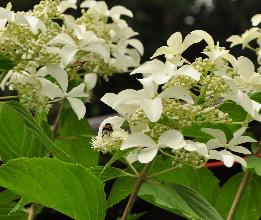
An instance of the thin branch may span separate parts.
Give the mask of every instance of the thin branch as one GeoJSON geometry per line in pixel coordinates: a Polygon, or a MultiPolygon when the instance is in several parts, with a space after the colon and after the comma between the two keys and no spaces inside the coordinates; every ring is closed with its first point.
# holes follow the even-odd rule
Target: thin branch
{"type": "Polygon", "coordinates": [[[32,203],[30,207],[28,209],[28,220],[33,220],[35,215],[34,204],[32,203]]]}
{"type": "Polygon", "coordinates": [[[55,139],[58,135],[59,128],[60,122],[60,118],[63,107],[64,102],[62,101],[61,100],[61,104],[60,104],[58,112],[56,118],[53,128],[53,135],[55,139]]]}
{"type": "Polygon", "coordinates": [[[0,97],[0,100],[4,100],[15,99],[19,98],[19,96],[2,96],[4,97],[0,97]]]}
{"type": "MultiPolygon", "coordinates": [[[[233,218],[236,212],[236,210],[240,201],[242,195],[246,186],[247,186],[248,181],[252,171],[248,170],[244,173],[244,175],[241,181],[238,189],[235,196],[231,207],[228,214],[227,219],[228,220],[233,220],[233,218]]],[[[261,147],[259,146],[255,149],[254,155],[257,155],[259,152],[261,147]]]]}
{"type": "Polygon", "coordinates": [[[137,177],[139,174],[139,173],[131,163],[125,158],[124,159],[128,165],[132,170],[135,174],[137,177]]]}
{"type": "Polygon", "coordinates": [[[147,177],[148,179],[152,177],[157,176],[164,173],[169,172],[177,168],[178,167],[172,167],[170,168],[165,170],[152,174],[147,177]]]}
{"type": "Polygon", "coordinates": [[[136,182],[133,190],[130,196],[127,204],[124,210],[124,212],[121,218],[121,220],[127,220],[127,218],[136,199],[138,193],[142,185],[145,180],[148,173],[152,164],[152,162],[150,162],[145,165],[136,182]]]}

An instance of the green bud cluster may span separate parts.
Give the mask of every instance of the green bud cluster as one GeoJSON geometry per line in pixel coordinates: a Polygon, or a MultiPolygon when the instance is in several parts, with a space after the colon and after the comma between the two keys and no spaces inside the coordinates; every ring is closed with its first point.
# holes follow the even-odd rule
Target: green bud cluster
{"type": "Polygon", "coordinates": [[[96,54],[92,53],[88,53],[86,56],[86,60],[87,60],[86,64],[84,66],[84,71],[88,73],[88,72],[92,72],[98,74],[99,76],[104,78],[104,80],[108,81],[110,76],[111,76],[115,73],[120,71],[119,70],[113,66],[108,63],[105,63],[102,57],[96,54]]]}
{"type": "Polygon", "coordinates": [[[33,112],[39,112],[39,109],[43,110],[47,113],[51,107],[51,105],[47,103],[48,99],[40,93],[41,88],[41,84],[37,78],[35,77],[29,77],[25,76],[23,77],[12,77],[12,80],[10,81],[10,85],[13,89],[17,90],[20,98],[20,102],[24,104],[27,108],[29,110],[33,112]]]}
{"type": "Polygon", "coordinates": [[[45,20],[56,19],[63,19],[64,16],[63,15],[59,10],[59,4],[60,0],[42,0],[39,4],[34,6],[33,12],[32,14],[37,17],[40,18],[45,24],[45,20]]]}
{"type": "Polygon", "coordinates": [[[194,166],[199,167],[203,166],[206,162],[208,160],[203,156],[198,154],[197,152],[193,151],[191,152],[184,149],[179,149],[177,150],[173,150],[172,155],[173,160],[172,164],[174,167],[178,167],[182,165],[190,165],[194,166]]]}
{"type": "Polygon", "coordinates": [[[186,103],[187,104],[182,104],[182,103],[173,99],[166,99],[164,100],[163,101],[163,113],[162,115],[167,117],[168,118],[173,121],[173,126],[174,124],[175,129],[180,129],[184,127],[188,127],[194,124],[211,123],[215,122],[218,123],[227,123],[231,121],[228,114],[222,112],[215,107],[209,107],[205,108],[201,105],[197,105],[186,103]]]}
{"type": "Polygon", "coordinates": [[[228,86],[225,82],[224,79],[219,76],[212,76],[208,75],[202,80],[201,81],[201,82],[204,87],[207,87],[207,90],[205,94],[208,96],[216,96],[220,97],[220,95],[228,92],[229,91],[229,87],[228,86]]]}
{"type": "Polygon", "coordinates": [[[147,131],[144,133],[146,134],[152,138],[155,142],[158,142],[158,140],[162,133],[164,133],[166,131],[170,130],[170,127],[167,126],[163,124],[159,123],[150,123],[149,127],[151,128],[147,131]]]}
{"type": "Polygon", "coordinates": [[[147,123],[149,122],[142,108],[141,107],[139,108],[130,116],[128,121],[131,127],[133,126],[134,127],[138,125],[138,123],[147,123]]]}
{"type": "Polygon", "coordinates": [[[208,75],[208,74],[212,73],[217,70],[217,68],[214,62],[210,60],[207,58],[204,59],[201,57],[197,58],[196,58],[194,62],[192,64],[194,68],[198,71],[204,76],[208,75]]]}
{"type": "Polygon", "coordinates": [[[180,86],[186,89],[191,89],[194,84],[196,84],[196,80],[195,80],[188,76],[184,76],[178,75],[180,76],[173,76],[167,83],[163,85],[162,89],[164,90],[171,87],[176,86],[180,86]]]}
{"type": "Polygon", "coordinates": [[[107,42],[110,41],[109,27],[107,23],[108,21],[107,17],[103,16],[97,16],[97,14],[94,15],[91,11],[86,11],[81,17],[77,19],[76,23],[79,25],[83,24],[87,26],[89,31],[93,31],[98,37],[103,39],[107,42]]]}

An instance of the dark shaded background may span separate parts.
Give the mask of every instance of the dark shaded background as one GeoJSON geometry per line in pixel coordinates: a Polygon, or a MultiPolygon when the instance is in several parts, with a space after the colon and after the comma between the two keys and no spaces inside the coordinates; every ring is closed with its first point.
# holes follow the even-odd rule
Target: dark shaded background
{"type": "MultiPolygon", "coordinates": [[[[233,34],[242,34],[246,29],[251,27],[250,19],[254,15],[261,12],[261,0],[213,0],[213,7],[198,4],[201,2],[212,2],[208,0],[114,0],[106,0],[107,4],[111,7],[120,4],[130,9],[134,15],[133,19],[127,18],[129,25],[136,31],[141,34],[137,37],[144,43],[145,53],[141,62],[147,61],[157,48],[165,44],[169,36],[176,31],[180,31],[184,36],[193,30],[198,29],[204,30],[211,34],[215,40],[220,42],[220,45],[228,47],[230,45],[224,41],[233,34]]],[[[94,91],[95,96],[91,104],[87,105],[87,117],[102,115],[113,112],[110,108],[101,103],[99,100],[106,92],[112,92],[117,93],[127,88],[140,88],[138,82],[127,74],[117,74],[112,77],[109,82],[100,80],[94,91]]],[[[137,212],[146,210],[149,213],[144,215],[141,219],[147,220],[162,219],[166,220],[171,219],[183,219],[167,212],[150,205],[144,202],[138,201],[134,208],[137,212]]],[[[38,3],[40,0],[11,0],[14,10],[27,10],[32,9],[33,5],[38,3]]],[[[230,169],[224,168],[217,168],[212,172],[224,182],[231,175],[239,170],[239,165],[230,169]]],[[[50,209],[46,209],[43,213],[36,218],[40,220],[63,219],[69,219],[50,209]]],[[[114,219],[121,214],[123,208],[126,202],[126,201],[109,210],[107,219],[110,220],[114,219]]],[[[240,46],[232,49],[232,53],[236,56],[244,55],[255,60],[255,55],[250,51],[242,51],[240,46]]],[[[203,44],[192,48],[185,54],[190,58],[198,56],[203,44]]],[[[4,7],[8,1],[1,0],[0,7],[4,7]]],[[[79,13],[72,10],[72,14],[79,15],[79,13]]]]}

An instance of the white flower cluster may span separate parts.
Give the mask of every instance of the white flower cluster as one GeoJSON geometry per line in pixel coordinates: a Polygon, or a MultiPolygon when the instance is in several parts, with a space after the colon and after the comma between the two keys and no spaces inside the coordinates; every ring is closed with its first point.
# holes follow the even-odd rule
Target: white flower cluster
{"type": "MultiPolygon", "coordinates": [[[[130,156],[132,161],[138,160],[142,163],[147,163],[151,161],[160,153],[175,158],[178,152],[182,152],[182,160],[188,162],[184,155],[197,154],[200,161],[211,159],[223,160],[226,166],[230,167],[235,160],[245,166],[245,161],[232,152],[248,154],[248,150],[240,145],[246,142],[256,142],[251,138],[243,135],[245,129],[241,128],[228,143],[224,132],[218,129],[202,128],[202,131],[215,137],[206,143],[202,143],[185,140],[182,133],[182,128],[206,123],[211,124],[234,124],[228,114],[219,110],[219,106],[226,101],[231,101],[242,107],[248,114],[247,121],[241,123],[244,127],[251,120],[261,121],[261,116],[259,112],[261,104],[251,99],[249,95],[255,92],[260,92],[261,81],[251,79],[261,75],[255,71],[253,63],[246,57],[235,58],[229,51],[215,43],[209,34],[201,30],[194,30],[183,39],[180,32],[173,33],[167,42],[167,46],[159,47],[152,57],[153,58],[164,54],[166,62],[156,59],[146,62],[130,74],[142,73],[143,78],[138,80],[143,88],[139,90],[127,89],[117,94],[109,93],[105,94],[101,100],[122,115],[122,120],[128,121],[131,132],[128,136],[123,138],[119,149],[123,150],[131,148],[137,148],[130,156]],[[183,52],[192,45],[203,40],[208,44],[202,53],[203,57],[197,57],[192,63],[183,57],[183,52]]],[[[192,164],[203,164],[194,162],[195,156],[192,164]]]]}
{"type": "Polygon", "coordinates": [[[69,8],[76,9],[77,0],[66,0],[62,1],[46,0],[42,0],[32,11],[24,12],[14,12],[10,3],[4,8],[0,8],[0,55],[10,60],[14,66],[7,71],[2,73],[0,85],[3,91],[8,85],[10,89],[17,90],[19,95],[20,101],[25,103],[29,108],[37,112],[37,106],[47,106],[46,112],[50,107],[51,103],[65,99],[69,102],[79,119],[83,118],[86,111],[84,103],[89,100],[91,90],[95,86],[98,75],[106,79],[114,73],[121,73],[139,65],[140,57],[143,52],[143,47],[141,42],[133,37],[137,35],[121,17],[126,16],[132,17],[132,12],[122,6],[115,6],[109,10],[105,2],[89,0],[85,1],[81,4],[82,12],[82,16],[78,18],[63,13],[69,8]]]}

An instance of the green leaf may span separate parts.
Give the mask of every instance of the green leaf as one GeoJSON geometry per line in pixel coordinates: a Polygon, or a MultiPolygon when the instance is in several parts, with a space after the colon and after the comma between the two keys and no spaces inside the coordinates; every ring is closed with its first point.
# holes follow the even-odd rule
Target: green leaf
{"type": "MultiPolygon", "coordinates": [[[[261,177],[253,174],[250,177],[242,195],[233,220],[243,220],[250,219],[252,220],[259,219],[261,215],[261,211],[260,207],[261,201],[261,177]]],[[[230,209],[235,196],[241,181],[243,177],[243,173],[238,173],[240,174],[235,175],[228,180],[224,185],[218,195],[216,208],[218,209],[223,218],[226,218],[230,209]]]]}
{"type": "Polygon", "coordinates": [[[237,130],[240,126],[238,125],[234,126],[230,126],[222,124],[203,124],[201,125],[193,125],[190,127],[186,127],[182,129],[182,134],[185,136],[194,138],[194,141],[205,142],[206,142],[213,137],[201,131],[201,128],[207,128],[220,129],[224,131],[228,139],[231,139],[233,136],[233,131],[237,130]]]}
{"type": "Polygon", "coordinates": [[[114,183],[111,190],[108,198],[107,201],[108,208],[118,203],[124,199],[129,195],[130,195],[134,187],[136,180],[136,178],[124,177],[119,177],[114,183]]]}
{"type": "Polygon", "coordinates": [[[63,112],[61,116],[60,123],[61,121],[59,132],[61,139],[56,139],[56,144],[59,146],[75,161],[86,167],[97,166],[99,159],[99,153],[92,148],[90,141],[91,141],[91,137],[93,133],[86,119],[79,120],[75,114],[71,109],[68,109],[63,112]],[[90,137],[84,137],[80,135],[90,135],[90,137]]]}
{"type": "Polygon", "coordinates": [[[226,102],[220,106],[219,109],[220,110],[225,113],[228,113],[230,117],[233,121],[238,122],[242,122],[246,119],[247,115],[246,111],[240,106],[233,102],[226,102]]]}
{"type": "Polygon", "coordinates": [[[0,119],[1,117],[0,124],[0,155],[4,163],[8,161],[8,160],[24,156],[25,157],[42,157],[46,155],[46,149],[39,140],[37,136],[26,126],[20,116],[8,105],[4,103],[0,103],[0,119]]]}
{"type": "Polygon", "coordinates": [[[257,92],[250,95],[250,97],[251,99],[257,102],[261,103],[261,92],[257,92]]]}
{"type": "Polygon", "coordinates": [[[90,172],[97,176],[102,182],[105,182],[112,179],[124,176],[128,176],[128,174],[122,170],[114,167],[108,167],[103,173],[102,170],[103,170],[103,166],[94,166],[96,167],[91,167],[89,168],[90,172]],[[102,174],[101,173],[102,171],[102,174]]]}
{"type": "Polygon", "coordinates": [[[103,220],[105,216],[106,206],[105,194],[103,190],[103,183],[87,169],[80,165],[67,163],[54,158],[18,158],[10,161],[0,167],[0,186],[4,187],[34,202],[57,210],[77,220],[103,220]]]}
{"type": "Polygon", "coordinates": [[[25,124],[39,139],[49,150],[55,154],[55,156],[62,160],[66,161],[71,162],[74,160],[60,148],[53,142],[39,125],[29,112],[19,103],[14,101],[9,101],[11,102],[6,102],[5,104],[11,107],[21,118],[25,124]]]}
{"type": "Polygon", "coordinates": [[[222,218],[216,210],[199,194],[195,192],[189,188],[178,184],[172,184],[160,182],[145,182],[142,187],[138,195],[143,199],[148,202],[152,204],[167,210],[176,214],[181,215],[189,219],[194,219],[215,220],[222,220],[222,218]]]}
{"type": "Polygon", "coordinates": [[[246,161],[247,161],[247,168],[253,168],[255,171],[257,175],[261,176],[261,158],[256,156],[249,156],[246,161]]]}
{"type": "Polygon", "coordinates": [[[15,62],[14,62],[8,57],[1,53],[0,54],[0,70],[4,70],[7,71],[11,69],[16,65],[15,62]]]}
{"type": "Polygon", "coordinates": [[[6,204],[0,204],[0,219],[3,220],[28,220],[28,214],[26,210],[24,209],[18,211],[14,213],[10,214],[11,209],[17,204],[14,202],[6,204]]]}
{"type": "Polygon", "coordinates": [[[16,194],[8,190],[6,190],[1,192],[0,193],[0,205],[3,204],[7,204],[8,202],[12,202],[14,200],[19,199],[17,198],[21,197],[16,194]]]}
{"type": "MultiPolygon", "coordinates": [[[[215,177],[211,171],[205,168],[195,168],[191,166],[182,166],[184,167],[177,168],[173,170],[159,175],[154,177],[159,180],[169,183],[175,183],[183,185],[189,187],[195,191],[203,196],[209,202],[214,206],[216,201],[216,196],[219,192],[219,180],[215,177]]],[[[168,169],[172,167],[171,160],[163,160],[159,158],[155,162],[151,172],[149,175],[155,173],[168,169]]]]}

